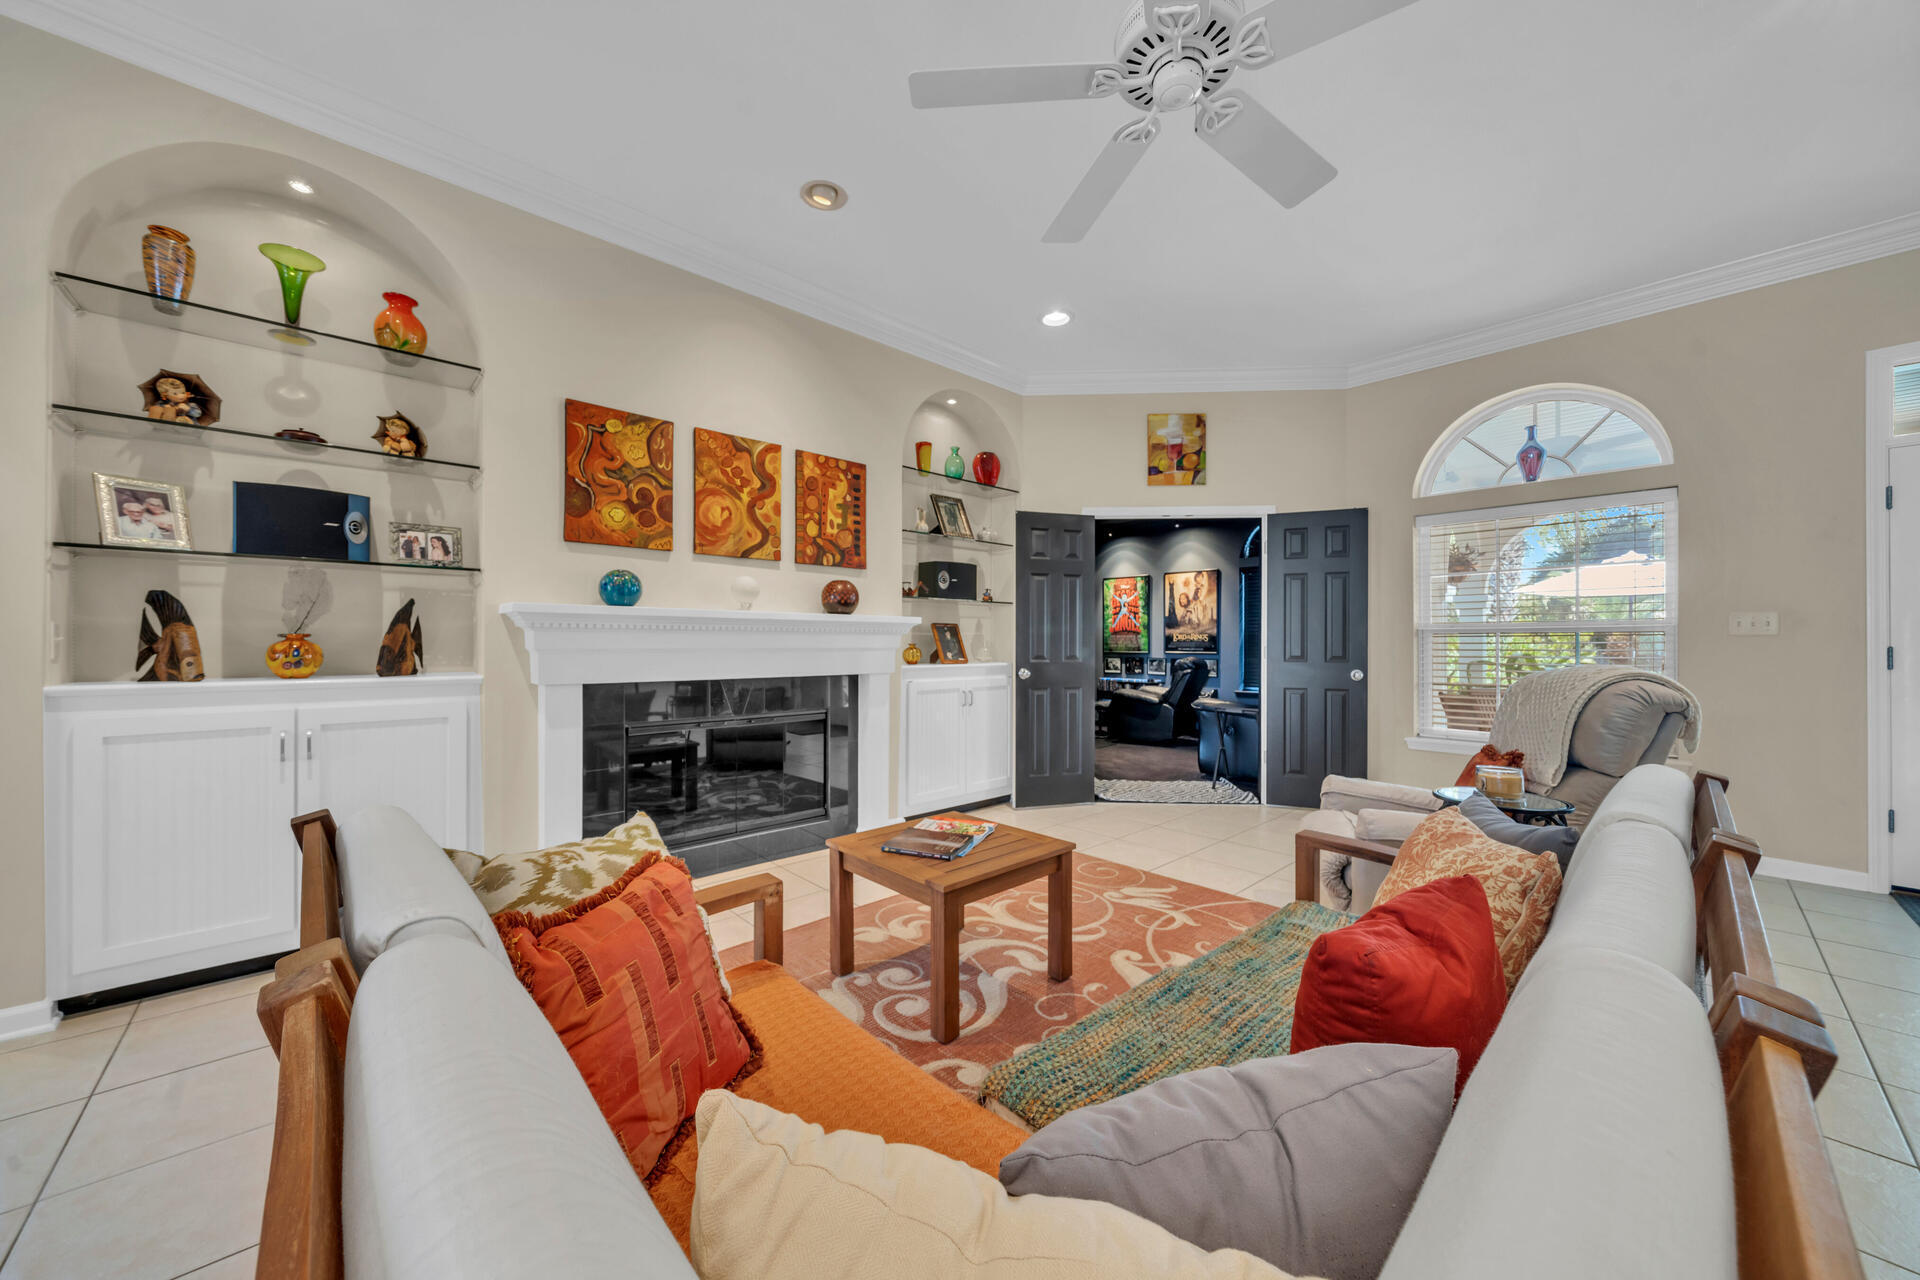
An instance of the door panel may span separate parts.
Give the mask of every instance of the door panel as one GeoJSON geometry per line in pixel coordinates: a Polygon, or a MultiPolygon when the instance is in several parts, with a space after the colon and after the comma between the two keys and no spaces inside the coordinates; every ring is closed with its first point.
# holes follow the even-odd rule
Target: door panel
{"type": "Polygon", "coordinates": [[[1328,773],[1363,777],[1367,769],[1367,511],[1351,510],[1266,516],[1267,574],[1279,580],[1280,590],[1272,594],[1270,662],[1265,682],[1269,700],[1266,801],[1271,804],[1318,807],[1320,783],[1328,773]]]}
{"type": "Polygon", "coordinates": [[[1889,674],[1891,713],[1889,721],[1890,805],[1895,812],[1889,839],[1891,884],[1920,890],[1920,446],[1889,449],[1889,478],[1899,498],[1888,513],[1890,641],[1898,658],[1889,674]]]}
{"type": "Polygon", "coordinates": [[[967,793],[965,694],[962,683],[955,680],[907,680],[903,711],[903,736],[907,744],[903,776],[903,813],[912,816],[943,808],[967,793]]]}
{"type": "Polygon", "coordinates": [[[285,823],[294,809],[294,767],[289,746],[295,719],[290,711],[177,708],[160,711],[77,716],[71,740],[69,891],[70,967],[67,995],[195,968],[197,962],[168,963],[168,959],[219,950],[220,961],[266,955],[297,945],[297,866],[285,823]]]}
{"type": "Polygon", "coordinates": [[[416,702],[347,704],[304,709],[299,713],[299,810],[326,808],[341,818],[368,806],[386,804],[405,809],[439,845],[469,848],[469,809],[468,703],[459,699],[426,699],[416,702]]]}
{"type": "Polygon", "coordinates": [[[1097,672],[1099,620],[1093,517],[1024,512],[1017,514],[1016,541],[1021,587],[1016,604],[1014,791],[1015,805],[1045,805],[1090,802],[1094,797],[1094,734],[1093,693],[1097,672]]]}
{"type": "Polygon", "coordinates": [[[969,795],[1004,795],[1011,789],[1011,700],[1009,683],[1006,679],[990,678],[969,683],[967,770],[969,795]]]}

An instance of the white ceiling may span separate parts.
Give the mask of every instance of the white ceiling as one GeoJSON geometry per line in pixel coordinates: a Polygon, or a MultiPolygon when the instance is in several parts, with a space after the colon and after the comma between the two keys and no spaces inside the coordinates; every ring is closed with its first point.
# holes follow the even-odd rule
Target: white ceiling
{"type": "Polygon", "coordinates": [[[1126,0],[748,0],[738,6],[553,0],[489,20],[458,0],[338,0],[294,6],[243,0],[0,0],[0,10],[173,77],[1017,390],[1036,392],[1346,385],[1920,245],[1920,3],[1890,0],[1426,0],[1277,65],[1235,78],[1338,166],[1340,177],[1293,212],[1281,209],[1180,126],[1167,130],[1083,244],[1042,245],[1039,235],[1128,109],[1114,99],[940,111],[911,110],[904,77],[915,68],[1106,59],[1126,0]],[[832,215],[805,209],[797,187],[816,176],[842,182],[852,198],[832,215]],[[1042,329],[1037,315],[1059,305],[1077,316],[1067,329],[1042,329]]]}

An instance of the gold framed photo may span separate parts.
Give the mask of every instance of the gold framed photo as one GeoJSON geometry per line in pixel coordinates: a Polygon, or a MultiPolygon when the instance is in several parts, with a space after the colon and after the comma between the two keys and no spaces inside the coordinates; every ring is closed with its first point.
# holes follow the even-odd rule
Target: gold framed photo
{"type": "Polygon", "coordinates": [[[955,496],[933,493],[930,498],[941,534],[951,537],[970,539],[975,538],[963,501],[955,496]]]}
{"type": "Polygon", "coordinates": [[[190,550],[192,546],[187,506],[182,486],[162,482],[96,473],[93,477],[100,536],[103,545],[155,550],[190,550]]]}
{"type": "Polygon", "coordinates": [[[968,663],[968,659],[962,638],[959,624],[951,622],[937,622],[932,624],[932,630],[940,663],[968,663]]]}

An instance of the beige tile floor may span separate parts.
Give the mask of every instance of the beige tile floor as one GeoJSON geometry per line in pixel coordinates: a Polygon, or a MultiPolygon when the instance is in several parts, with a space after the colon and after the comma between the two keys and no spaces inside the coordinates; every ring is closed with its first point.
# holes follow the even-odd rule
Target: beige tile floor
{"type": "MultiPolygon", "coordinates": [[[[44,1036],[0,1042],[0,1280],[92,1278],[240,1280],[252,1276],[274,1110],[274,1063],[253,1013],[264,973],[72,1018],[44,1036]]],[[[1783,980],[1821,1005],[1841,1051],[1840,1068],[1819,1101],[1821,1118],[1869,1278],[1920,1275],[1920,928],[1887,898],[1762,881],[1762,907],[1783,980]]],[[[1292,901],[1292,836],[1304,811],[1243,806],[1100,805],[982,813],[1070,839],[1087,853],[1276,905],[1292,901]]],[[[824,851],[773,864],[786,886],[786,922],[793,928],[827,913],[824,851]]],[[[715,917],[716,940],[724,947],[751,939],[750,919],[740,911],[715,917]]],[[[875,886],[856,879],[857,902],[884,896],[875,886]]]]}

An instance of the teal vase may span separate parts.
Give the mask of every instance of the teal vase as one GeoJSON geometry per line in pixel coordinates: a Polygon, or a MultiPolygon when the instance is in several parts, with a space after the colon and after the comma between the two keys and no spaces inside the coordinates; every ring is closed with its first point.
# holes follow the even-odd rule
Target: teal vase
{"type": "Polygon", "coordinates": [[[288,326],[298,326],[305,287],[310,276],[326,269],[325,262],[309,252],[287,245],[269,242],[258,245],[260,252],[275,264],[281,288],[285,321],[288,326]]]}
{"type": "Polygon", "coordinates": [[[947,477],[953,479],[961,479],[965,477],[966,468],[959,449],[957,445],[951,447],[950,453],[944,464],[944,470],[947,477]]]}

